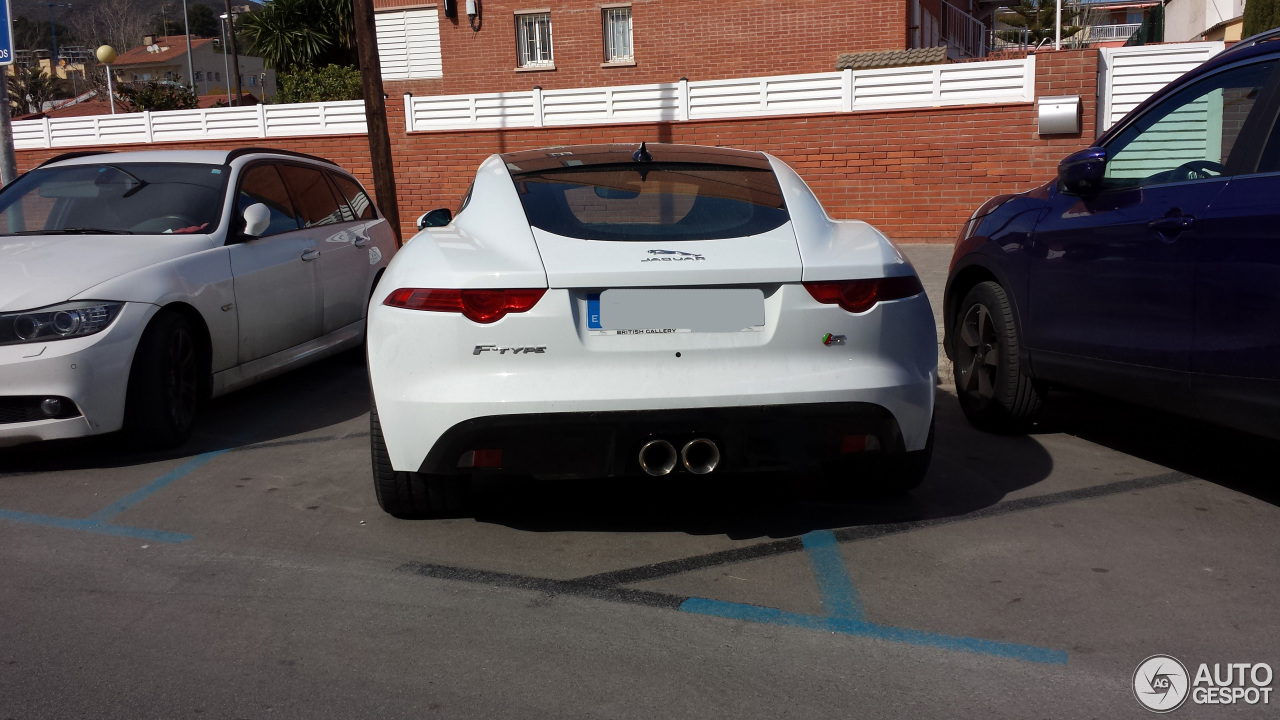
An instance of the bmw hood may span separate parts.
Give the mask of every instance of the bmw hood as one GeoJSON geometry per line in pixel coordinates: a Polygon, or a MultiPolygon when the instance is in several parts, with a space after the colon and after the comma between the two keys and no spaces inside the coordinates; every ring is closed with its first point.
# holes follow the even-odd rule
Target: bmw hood
{"type": "MultiPolygon", "coordinates": [[[[207,235],[159,236],[119,235],[25,235],[21,236],[0,236],[0,311],[27,310],[62,302],[117,276],[212,247],[212,241],[207,235]]],[[[91,298],[111,301],[115,298],[91,298]]]]}

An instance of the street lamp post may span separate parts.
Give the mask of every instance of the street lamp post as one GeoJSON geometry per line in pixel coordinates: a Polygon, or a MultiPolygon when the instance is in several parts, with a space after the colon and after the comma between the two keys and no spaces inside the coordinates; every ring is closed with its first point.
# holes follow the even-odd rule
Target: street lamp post
{"type": "Polygon", "coordinates": [[[102,45],[96,51],[96,58],[106,66],[108,96],[112,114],[116,113],[114,102],[113,82],[112,78],[111,65],[117,58],[117,52],[109,45],[102,45]]]}
{"type": "Polygon", "coordinates": [[[56,24],[54,20],[54,8],[59,7],[69,8],[73,5],[66,3],[47,3],[50,14],[50,24],[52,51],[51,56],[51,77],[56,78],[58,58],[58,52],[56,34],[56,24]]]}
{"type": "Polygon", "coordinates": [[[183,0],[184,20],[184,30],[186,37],[189,72],[188,79],[189,86],[195,91],[193,61],[191,35],[189,26],[189,22],[187,0],[183,0]]]}

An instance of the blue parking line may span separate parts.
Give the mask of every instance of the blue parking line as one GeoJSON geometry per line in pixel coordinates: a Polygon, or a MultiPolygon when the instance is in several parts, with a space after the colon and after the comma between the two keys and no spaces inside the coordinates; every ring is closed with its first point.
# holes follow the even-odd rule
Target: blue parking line
{"type": "Polygon", "coordinates": [[[787,612],[772,608],[701,598],[688,598],[678,609],[684,612],[752,622],[827,631],[846,635],[865,637],[918,646],[925,646],[1046,664],[1066,665],[1068,654],[1064,651],[1029,645],[950,635],[877,624],[859,620],[787,612]]]}
{"type": "Polygon", "coordinates": [[[808,556],[819,588],[822,603],[827,616],[861,621],[864,616],[859,598],[846,567],[835,534],[828,530],[809,532],[802,536],[801,540],[808,556]]]}
{"type": "Polygon", "coordinates": [[[181,543],[193,539],[191,535],[111,524],[107,521],[202,466],[229,450],[217,450],[198,455],[137,490],[130,493],[83,519],[68,518],[0,509],[0,519],[21,523],[81,531],[97,534],[131,538],[161,543],[181,543]]]}
{"type": "Polygon", "coordinates": [[[816,615],[788,612],[774,608],[694,597],[689,598],[679,605],[679,611],[723,618],[823,631],[919,646],[931,647],[1046,664],[1065,665],[1069,656],[1064,651],[1030,645],[922,631],[865,621],[861,604],[834,534],[826,530],[811,532],[801,537],[818,585],[825,615],[816,615]]]}
{"type": "Polygon", "coordinates": [[[86,519],[75,519],[6,510],[0,510],[0,519],[22,523],[82,531],[98,534],[132,538],[161,543],[180,543],[190,540],[193,536],[185,534],[108,524],[104,524],[86,519]]]}
{"type": "Polygon", "coordinates": [[[97,522],[108,520],[160,490],[204,465],[214,458],[228,451],[224,449],[200,454],[141,488],[128,494],[88,517],[87,520],[97,522]]]}

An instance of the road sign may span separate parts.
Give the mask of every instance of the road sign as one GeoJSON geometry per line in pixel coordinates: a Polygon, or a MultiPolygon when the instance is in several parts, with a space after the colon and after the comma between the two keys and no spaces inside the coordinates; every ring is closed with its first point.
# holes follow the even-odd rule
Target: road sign
{"type": "Polygon", "coordinates": [[[10,9],[9,0],[0,0],[0,9],[3,13],[3,17],[0,17],[0,66],[9,65],[14,62],[12,23],[12,15],[10,9]]]}

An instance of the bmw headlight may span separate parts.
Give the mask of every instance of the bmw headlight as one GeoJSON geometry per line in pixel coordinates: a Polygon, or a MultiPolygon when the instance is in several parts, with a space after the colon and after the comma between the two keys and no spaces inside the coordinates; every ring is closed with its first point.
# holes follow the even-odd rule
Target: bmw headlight
{"type": "Polygon", "coordinates": [[[123,306],[122,302],[80,301],[22,312],[0,314],[0,345],[41,342],[92,335],[108,327],[117,316],[123,306]]]}

